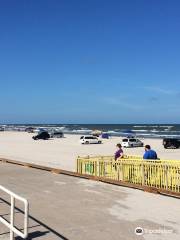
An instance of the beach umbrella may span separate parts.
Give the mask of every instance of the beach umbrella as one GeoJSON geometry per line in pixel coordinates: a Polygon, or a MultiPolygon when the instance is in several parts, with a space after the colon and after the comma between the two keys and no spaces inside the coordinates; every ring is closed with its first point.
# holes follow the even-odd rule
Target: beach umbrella
{"type": "Polygon", "coordinates": [[[102,133],[101,137],[105,139],[109,139],[109,134],[107,133],[102,133]]]}
{"type": "Polygon", "coordinates": [[[93,130],[92,133],[92,135],[96,136],[100,136],[102,133],[102,131],[98,130],[93,130]]]}

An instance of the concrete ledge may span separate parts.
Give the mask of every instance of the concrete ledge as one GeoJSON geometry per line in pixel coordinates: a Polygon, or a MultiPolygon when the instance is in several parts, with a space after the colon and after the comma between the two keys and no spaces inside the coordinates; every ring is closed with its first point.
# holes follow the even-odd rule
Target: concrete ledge
{"type": "Polygon", "coordinates": [[[169,190],[161,189],[154,187],[145,186],[137,184],[135,184],[123,181],[119,181],[105,178],[101,177],[94,176],[85,174],[80,174],[76,172],[69,171],[56,168],[53,168],[36,164],[23,162],[15,160],[6,159],[4,158],[0,158],[0,162],[2,163],[6,163],[13,164],[25,167],[38,169],[41,170],[48,171],[54,174],[62,174],[75,177],[87,179],[96,181],[100,181],[106,183],[116,185],[127,187],[135,189],[138,189],[143,191],[152,193],[156,194],[160,194],[172,197],[179,198],[180,198],[180,193],[178,192],[174,192],[169,190]]]}

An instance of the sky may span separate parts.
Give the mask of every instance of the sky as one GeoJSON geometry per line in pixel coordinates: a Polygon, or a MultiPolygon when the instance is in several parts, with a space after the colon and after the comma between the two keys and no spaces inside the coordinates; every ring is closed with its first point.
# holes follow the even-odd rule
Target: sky
{"type": "Polygon", "coordinates": [[[0,82],[1,86],[0,103],[1,108],[0,115],[0,123],[115,123],[180,123],[180,16],[179,12],[180,6],[180,1],[176,0],[75,0],[0,0],[0,82]]]}

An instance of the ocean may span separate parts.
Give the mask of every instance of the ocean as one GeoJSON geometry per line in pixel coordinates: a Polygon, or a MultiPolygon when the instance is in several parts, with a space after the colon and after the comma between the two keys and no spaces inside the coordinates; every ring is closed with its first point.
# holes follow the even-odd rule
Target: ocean
{"type": "Polygon", "coordinates": [[[41,127],[47,129],[55,128],[59,129],[65,133],[80,134],[86,134],[91,133],[92,130],[100,130],[104,132],[106,132],[113,136],[115,136],[136,135],[138,137],[162,138],[167,137],[176,137],[180,138],[180,124],[10,124],[6,125],[2,125],[4,126],[6,130],[11,130],[11,129],[20,131],[29,126],[36,127],[41,127]]]}

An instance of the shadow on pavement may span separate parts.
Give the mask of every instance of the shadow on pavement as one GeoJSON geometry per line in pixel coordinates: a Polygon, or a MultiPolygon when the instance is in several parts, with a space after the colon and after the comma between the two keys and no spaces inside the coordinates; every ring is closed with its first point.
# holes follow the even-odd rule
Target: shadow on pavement
{"type": "MultiPolygon", "coordinates": [[[[45,235],[49,233],[49,231],[43,231],[45,232],[41,231],[36,231],[34,232],[29,234],[28,236],[29,237],[25,239],[27,240],[31,240],[45,235]]],[[[22,240],[22,238],[20,237],[16,237],[15,240],[22,240]]]]}
{"type": "MultiPolygon", "coordinates": [[[[41,236],[46,235],[49,233],[51,233],[55,235],[56,237],[60,237],[58,238],[64,240],[70,240],[55,230],[45,224],[39,220],[30,215],[29,214],[29,219],[30,219],[37,223],[42,227],[43,227],[48,231],[35,231],[31,233],[29,233],[27,240],[35,239],[36,238],[41,236]]],[[[4,199],[0,197],[0,203],[5,203],[10,206],[10,203],[4,199]]],[[[22,210],[17,207],[15,207],[15,210],[20,211],[18,212],[25,213],[22,210]]],[[[16,237],[16,240],[20,240],[23,238],[19,237],[16,237]]],[[[4,233],[0,234],[0,235],[4,235],[2,234],[4,233]]],[[[30,228],[32,228],[31,226],[30,228]]]]}

